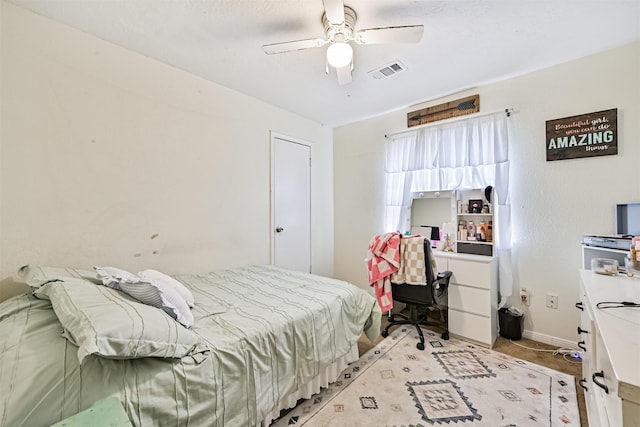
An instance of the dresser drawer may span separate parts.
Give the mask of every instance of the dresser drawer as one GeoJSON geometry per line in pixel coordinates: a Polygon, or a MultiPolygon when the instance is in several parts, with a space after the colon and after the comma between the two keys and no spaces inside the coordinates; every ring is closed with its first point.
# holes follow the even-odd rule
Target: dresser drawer
{"type": "Polygon", "coordinates": [[[491,319],[486,317],[454,310],[449,307],[448,313],[449,327],[450,333],[485,344],[492,348],[493,342],[491,334],[491,319]]]}
{"type": "Polygon", "coordinates": [[[596,374],[596,379],[592,381],[597,398],[604,403],[605,410],[610,426],[623,426],[622,415],[622,402],[618,394],[618,382],[601,335],[599,330],[596,329],[595,334],[596,369],[592,376],[596,374]],[[596,381],[606,387],[607,391],[596,384],[596,381]]]}
{"type": "Polygon", "coordinates": [[[477,262],[465,260],[449,259],[448,262],[448,269],[453,273],[451,281],[455,283],[470,286],[486,289],[490,289],[491,285],[491,265],[487,263],[477,262]]]}
{"type": "Polygon", "coordinates": [[[492,305],[490,299],[490,294],[489,290],[474,288],[450,283],[448,290],[448,306],[449,308],[484,316],[488,317],[491,315],[492,305]]]}

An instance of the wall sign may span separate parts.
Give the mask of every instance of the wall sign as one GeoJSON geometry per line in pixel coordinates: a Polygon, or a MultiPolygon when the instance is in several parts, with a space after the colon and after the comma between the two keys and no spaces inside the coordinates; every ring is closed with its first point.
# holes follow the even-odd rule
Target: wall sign
{"type": "Polygon", "coordinates": [[[617,141],[617,109],[610,109],[581,115],[546,121],[546,156],[547,161],[600,156],[617,154],[618,150],[617,141]]]}
{"type": "Polygon", "coordinates": [[[434,106],[407,113],[407,127],[415,126],[429,123],[478,112],[480,107],[480,102],[479,95],[474,95],[434,106]]]}

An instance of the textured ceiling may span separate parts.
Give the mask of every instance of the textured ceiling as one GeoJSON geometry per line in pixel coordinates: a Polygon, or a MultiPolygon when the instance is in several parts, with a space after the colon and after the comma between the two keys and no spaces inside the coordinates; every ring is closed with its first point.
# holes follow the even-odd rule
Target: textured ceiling
{"type": "Polygon", "coordinates": [[[338,126],[423,102],[465,89],[519,75],[622,45],[640,39],[640,0],[450,0],[446,1],[370,0],[349,0],[345,3],[357,11],[356,29],[424,24],[424,36],[419,44],[354,45],[353,82],[347,85],[338,85],[334,73],[325,74],[325,47],[272,55],[263,53],[261,45],[324,36],[321,18],[323,11],[323,0],[6,0],[14,4],[114,43],[326,125],[338,126]],[[409,69],[386,79],[374,79],[368,72],[398,60],[409,69]]]}

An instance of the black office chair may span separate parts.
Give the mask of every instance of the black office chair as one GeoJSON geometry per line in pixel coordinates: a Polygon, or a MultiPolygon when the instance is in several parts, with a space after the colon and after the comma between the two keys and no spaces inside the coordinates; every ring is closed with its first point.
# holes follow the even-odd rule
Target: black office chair
{"type": "Polygon", "coordinates": [[[424,336],[420,326],[436,326],[443,327],[442,324],[428,322],[428,311],[440,310],[444,317],[444,331],[441,335],[441,339],[449,340],[447,305],[448,286],[452,272],[450,271],[440,272],[434,277],[431,261],[430,241],[424,238],[426,283],[424,286],[418,285],[392,283],[392,296],[394,301],[406,304],[404,311],[409,310],[407,314],[402,313],[390,314],[389,323],[381,333],[383,337],[389,336],[389,329],[397,325],[414,325],[419,335],[420,342],[416,345],[419,350],[424,350],[424,336]]]}

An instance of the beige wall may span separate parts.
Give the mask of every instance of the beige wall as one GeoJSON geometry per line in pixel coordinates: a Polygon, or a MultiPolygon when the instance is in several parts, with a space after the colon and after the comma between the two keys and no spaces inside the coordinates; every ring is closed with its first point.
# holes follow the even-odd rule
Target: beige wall
{"type": "Polygon", "coordinates": [[[1,21],[1,52],[2,66],[0,172],[0,301],[23,289],[12,281],[16,269],[25,263],[87,267],[110,264],[134,271],[144,268],[157,268],[169,273],[192,272],[270,261],[270,130],[307,141],[312,144],[313,271],[331,276],[333,267],[332,130],[305,119],[3,2],[1,21]]]}
{"type": "Polygon", "coordinates": [[[578,300],[578,269],[581,265],[580,236],[589,233],[615,233],[615,203],[640,200],[640,42],[631,45],[472,90],[377,118],[337,128],[334,132],[335,202],[335,275],[367,288],[364,260],[369,239],[383,227],[384,156],[385,142],[384,135],[406,129],[406,112],[476,93],[480,94],[481,112],[499,111],[512,106],[517,112],[511,116],[511,187],[515,296],[521,287],[531,291],[531,305],[525,311],[525,328],[531,336],[544,340],[554,339],[574,341],[579,311],[573,307],[578,300]],[[615,156],[547,162],[545,151],[545,120],[604,110],[618,107],[619,153],[615,156]],[[546,292],[558,294],[559,308],[554,310],[545,307],[546,292]]]}

